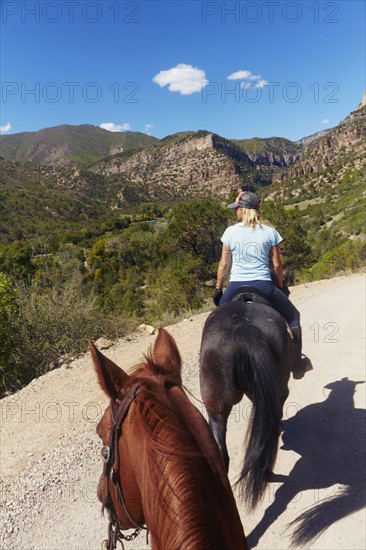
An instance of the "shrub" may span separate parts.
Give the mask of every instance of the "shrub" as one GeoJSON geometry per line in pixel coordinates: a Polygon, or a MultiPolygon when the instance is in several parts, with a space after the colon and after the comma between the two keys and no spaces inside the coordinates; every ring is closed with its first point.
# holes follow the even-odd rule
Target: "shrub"
{"type": "Polygon", "coordinates": [[[300,275],[300,281],[306,281],[317,280],[326,278],[330,278],[334,276],[338,273],[351,270],[352,271],[359,269],[366,264],[366,242],[359,240],[347,240],[340,245],[325,253],[320,260],[313,265],[310,269],[303,270],[300,275]]]}
{"type": "Polygon", "coordinates": [[[61,357],[70,356],[86,350],[87,339],[95,339],[102,335],[113,338],[125,334],[129,328],[131,322],[129,318],[123,315],[112,317],[103,315],[96,305],[96,299],[94,295],[85,293],[81,273],[76,273],[63,283],[57,282],[53,286],[42,289],[36,286],[27,287],[23,283],[17,287],[17,308],[10,320],[11,331],[14,336],[12,340],[12,347],[8,358],[3,367],[3,377],[0,390],[1,394],[17,389],[34,378],[46,372],[58,363],[61,357]]]}
{"type": "Polygon", "coordinates": [[[211,264],[219,260],[221,253],[221,246],[220,238],[227,225],[228,212],[216,201],[206,199],[201,201],[186,201],[179,204],[174,210],[172,220],[166,230],[162,235],[165,245],[165,249],[170,253],[176,254],[180,250],[187,252],[200,259],[206,264],[211,264]]]}
{"type": "Polygon", "coordinates": [[[17,307],[16,302],[16,295],[14,287],[10,278],[0,272],[0,381],[3,385],[6,371],[9,367],[11,362],[10,359],[15,338],[15,335],[11,326],[11,317],[16,314],[17,307]]]}
{"type": "Polygon", "coordinates": [[[292,209],[287,211],[282,205],[275,205],[271,200],[264,203],[262,208],[263,216],[273,224],[280,233],[284,240],[281,248],[285,265],[291,273],[295,274],[303,268],[311,265],[312,261],[312,254],[310,246],[306,243],[307,229],[298,212],[292,209]]]}
{"type": "Polygon", "coordinates": [[[151,322],[162,319],[163,315],[166,313],[177,315],[186,310],[198,308],[203,304],[204,298],[204,293],[201,281],[203,267],[200,260],[186,253],[183,257],[173,259],[151,275],[148,281],[149,299],[145,301],[147,320],[151,322]]]}

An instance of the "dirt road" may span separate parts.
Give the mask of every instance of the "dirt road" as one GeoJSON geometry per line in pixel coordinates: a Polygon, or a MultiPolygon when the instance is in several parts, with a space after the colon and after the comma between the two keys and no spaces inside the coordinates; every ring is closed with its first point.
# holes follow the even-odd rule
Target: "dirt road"
{"type": "MultiPolygon", "coordinates": [[[[290,394],[284,409],[284,427],[273,481],[269,486],[264,498],[254,513],[249,513],[242,502],[237,501],[250,548],[267,549],[301,548],[334,550],[345,549],[361,550],[365,548],[365,362],[365,277],[361,274],[298,286],[291,289],[291,298],[301,312],[304,338],[304,351],[311,357],[314,369],[301,380],[290,380],[290,394]]],[[[67,367],[63,367],[40,378],[16,394],[1,400],[1,466],[2,483],[0,520],[1,549],[95,550],[106,535],[107,521],[100,515],[100,505],[96,498],[96,484],[101,471],[100,444],[94,433],[96,424],[107,402],[96,382],[89,357],[85,355],[67,367]]],[[[198,377],[198,353],[202,329],[207,314],[202,314],[167,328],[176,340],[184,361],[183,382],[195,396],[200,397],[198,377]]],[[[250,409],[249,403],[244,399],[231,413],[227,438],[231,460],[229,478],[234,482],[242,464],[245,432],[250,409]]],[[[138,362],[155,337],[134,335],[131,339],[118,341],[106,354],[126,369],[138,362]]],[[[149,548],[141,535],[125,548],[141,549],[149,548]]]]}

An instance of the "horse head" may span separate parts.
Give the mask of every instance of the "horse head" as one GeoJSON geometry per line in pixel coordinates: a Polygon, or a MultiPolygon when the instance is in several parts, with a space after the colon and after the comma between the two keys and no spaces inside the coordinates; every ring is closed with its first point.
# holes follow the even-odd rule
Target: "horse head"
{"type": "Polygon", "coordinates": [[[205,419],[189,400],[182,387],[180,354],[174,340],[164,329],[160,329],[154,344],[144,361],[128,374],[100,352],[90,343],[91,352],[99,383],[110,399],[110,403],[97,427],[97,432],[103,442],[102,452],[104,467],[98,486],[98,498],[109,513],[109,537],[107,543],[108,550],[113,550],[121,539],[132,540],[131,535],[125,536],[121,531],[136,527],[136,532],[146,524],[149,529],[152,548],[188,549],[205,548],[234,550],[247,547],[244,533],[232,491],[218,447],[205,419]],[[206,512],[210,502],[210,514],[206,512]]]}
{"type": "MultiPolygon", "coordinates": [[[[131,464],[132,457],[142,456],[142,449],[136,447],[139,438],[134,435],[132,444],[129,437],[137,428],[137,423],[135,417],[135,399],[139,392],[136,374],[143,373],[157,377],[164,377],[164,382],[181,386],[181,360],[178,349],[173,338],[164,329],[160,329],[149,357],[145,358],[147,362],[138,366],[134,374],[130,375],[103,354],[89,341],[89,345],[98,381],[105,394],[109,397],[110,403],[95,430],[103,442],[102,453],[104,468],[98,484],[97,494],[104,508],[108,510],[111,521],[118,525],[118,529],[127,529],[142,526],[145,522],[140,488],[135,476],[135,469],[131,464]]],[[[140,437],[140,446],[144,442],[140,437]]]]}

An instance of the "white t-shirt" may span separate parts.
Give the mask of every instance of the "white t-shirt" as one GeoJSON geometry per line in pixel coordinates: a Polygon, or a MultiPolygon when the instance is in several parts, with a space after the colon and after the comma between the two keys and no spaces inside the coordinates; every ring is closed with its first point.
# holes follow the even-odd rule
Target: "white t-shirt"
{"type": "Polygon", "coordinates": [[[260,224],[253,228],[249,226],[245,226],[240,222],[227,228],[222,236],[221,241],[230,248],[232,255],[232,262],[230,278],[230,282],[239,281],[266,280],[271,280],[269,264],[269,254],[272,247],[278,245],[283,239],[276,229],[264,224],[260,224]]]}

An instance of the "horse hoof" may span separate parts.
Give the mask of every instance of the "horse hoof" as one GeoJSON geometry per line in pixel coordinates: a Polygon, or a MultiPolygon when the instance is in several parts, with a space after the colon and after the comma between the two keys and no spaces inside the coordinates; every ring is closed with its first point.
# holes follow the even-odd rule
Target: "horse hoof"
{"type": "Polygon", "coordinates": [[[299,371],[291,373],[293,374],[293,378],[296,380],[302,379],[304,376],[306,371],[299,371]]]}
{"type": "Polygon", "coordinates": [[[294,380],[295,379],[302,379],[304,376],[306,372],[313,370],[313,367],[311,362],[309,358],[305,356],[302,356],[301,361],[301,367],[299,364],[299,368],[295,370],[292,372],[294,380]]]}

